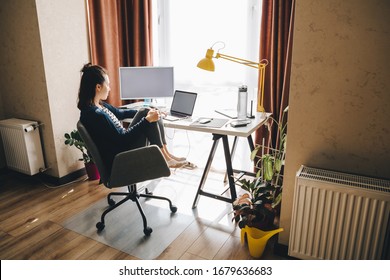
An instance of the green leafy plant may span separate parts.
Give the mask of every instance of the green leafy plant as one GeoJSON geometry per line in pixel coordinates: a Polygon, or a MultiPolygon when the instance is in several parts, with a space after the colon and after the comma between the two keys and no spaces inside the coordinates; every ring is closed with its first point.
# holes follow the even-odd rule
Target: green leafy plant
{"type": "Polygon", "coordinates": [[[288,107],[287,106],[283,113],[280,122],[278,122],[273,118],[269,116],[269,122],[266,124],[271,135],[271,128],[273,124],[277,124],[278,134],[277,133],[278,139],[276,143],[277,147],[271,147],[271,139],[268,140],[269,144],[266,148],[262,145],[256,145],[255,149],[251,152],[251,160],[256,162],[255,165],[258,171],[255,177],[261,177],[265,181],[269,182],[274,185],[283,186],[283,170],[287,140],[287,123],[285,120],[285,116],[288,111],[288,107]],[[260,150],[262,150],[260,158],[257,156],[260,150]]]}
{"type": "Polygon", "coordinates": [[[255,166],[258,170],[253,179],[250,180],[246,179],[237,180],[240,186],[245,192],[236,199],[233,204],[234,218],[238,223],[239,227],[242,228],[246,225],[265,230],[273,229],[275,217],[278,215],[282,198],[283,176],[283,170],[287,140],[287,123],[284,119],[288,110],[288,106],[283,112],[280,122],[270,117],[267,125],[270,132],[272,124],[276,124],[278,129],[278,139],[276,148],[271,147],[271,140],[267,141],[270,143],[266,148],[262,145],[257,145],[251,154],[251,160],[255,162],[255,166]],[[260,150],[262,151],[260,156],[257,156],[260,150]]]}
{"type": "Polygon", "coordinates": [[[76,129],[72,131],[72,132],[64,134],[65,140],[65,145],[77,147],[76,148],[81,151],[83,157],[78,160],[83,161],[85,163],[93,162],[93,160],[85,145],[85,144],[80,135],[78,131],[76,129]]]}
{"type": "Polygon", "coordinates": [[[244,228],[245,225],[265,230],[273,229],[274,225],[274,220],[277,213],[276,208],[280,205],[282,196],[281,186],[273,185],[269,182],[263,180],[263,179],[259,177],[252,180],[243,179],[239,181],[241,184],[241,188],[247,192],[237,198],[233,204],[234,216],[240,228],[244,228]]]}

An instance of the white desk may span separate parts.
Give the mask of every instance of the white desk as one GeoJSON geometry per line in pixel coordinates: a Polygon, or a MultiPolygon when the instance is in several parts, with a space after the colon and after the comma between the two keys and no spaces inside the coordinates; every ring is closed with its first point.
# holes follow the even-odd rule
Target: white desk
{"type": "MultiPolygon", "coordinates": [[[[213,143],[198,189],[193,205],[194,209],[197,205],[200,195],[202,195],[221,200],[226,202],[233,203],[237,196],[236,192],[234,179],[233,176],[234,170],[232,166],[232,154],[234,154],[235,148],[237,141],[237,137],[246,137],[251,151],[254,149],[254,143],[252,137],[252,133],[265,123],[267,119],[271,114],[269,113],[256,113],[254,119],[251,119],[251,123],[244,127],[232,128],[229,123],[234,120],[229,120],[222,128],[216,128],[204,126],[196,126],[190,125],[199,118],[194,115],[191,119],[187,119],[175,121],[164,121],[164,126],[171,128],[188,130],[209,133],[213,134],[213,143]],[[223,147],[226,165],[226,169],[230,193],[230,198],[223,196],[207,192],[203,190],[204,185],[207,177],[220,139],[223,141],[223,147]],[[235,136],[231,152],[229,149],[228,136],[235,136]]],[[[216,118],[224,118],[220,115],[215,115],[216,118]]]]}

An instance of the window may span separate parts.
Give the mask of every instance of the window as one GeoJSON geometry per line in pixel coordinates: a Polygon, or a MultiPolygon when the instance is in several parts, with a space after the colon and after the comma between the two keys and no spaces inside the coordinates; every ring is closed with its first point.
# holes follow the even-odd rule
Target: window
{"type": "MultiPolygon", "coordinates": [[[[215,72],[204,71],[196,67],[199,60],[205,56],[206,50],[218,41],[223,41],[226,47],[219,52],[229,55],[254,61],[258,61],[261,6],[261,1],[255,0],[157,0],[153,2],[154,46],[154,64],[161,66],[175,66],[175,80],[176,86],[183,87],[212,86],[237,86],[244,83],[253,88],[257,87],[257,71],[252,68],[247,67],[223,59],[215,60],[216,68],[215,72]]],[[[224,45],[217,44],[212,48],[216,51],[224,45]]]]}

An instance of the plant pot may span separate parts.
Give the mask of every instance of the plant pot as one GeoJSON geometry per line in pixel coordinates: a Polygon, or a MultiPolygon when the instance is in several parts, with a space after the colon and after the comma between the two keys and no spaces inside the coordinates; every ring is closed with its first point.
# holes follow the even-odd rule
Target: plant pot
{"type": "Polygon", "coordinates": [[[245,243],[245,236],[247,241],[250,255],[255,258],[260,258],[262,255],[269,239],[274,235],[284,230],[282,229],[284,228],[280,228],[273,230],[267,231],[263,231],[257,228],[245,226],[245,228],[241,229],[241,243],[245,243]]]}
{"type": "Polygon", "coordinates": [[[86,172],[89,180],[96,180],[100,179],[100,175],[98,170],[96,164],[92,162],[88,162],[90,163],[85,163],[86,172]]]}

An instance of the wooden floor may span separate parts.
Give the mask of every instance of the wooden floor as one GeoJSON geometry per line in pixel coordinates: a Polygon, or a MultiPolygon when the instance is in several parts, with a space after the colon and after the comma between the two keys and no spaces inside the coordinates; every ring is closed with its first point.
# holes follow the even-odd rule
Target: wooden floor
{"type": "MultiPolygon", "coordinates": [[[[126,260],[137,259],[132,256],[67,229],[61,225],[65,220],[82,211],[108,194],[109,190],[95,181],[84,180],[61,187],[53,187],[49,186],[37,178],[20,174],[15,172],[7,172],[0,176],[0,259],[4,260],[9,259],[36,259],[45,260],[49,259],[70,260],[86,259],[91,260],[103,259],[108,260],[126,260]]],[[[240,230],[229,226],[215,226],[212,221],[205,223],[197,218],[157,259],[251,259],[246,246],[240,243],[240,230]]],[[[281,259],[272,253],[272,239],[264,254],[262,259],[281,259]]],[[[189,197],[191,203],[194,197],[189,197]]]]}
{"type": "MultiPolygon", "coordinates": [[[[96,202],[106,197],[110,190],[94,181],[81,180],[71,184],[59,187],[49,186],[38,178],[10,171],[0,174],[0,259],[58,259],[117,260],[136,259],[135,257],[64,228],[62,224],[68,219],[84,210],[96,202]]],[[[183,187],[183,191],[174,202],[179,207],[179,211],[186,211],[195,217],[194,221],[181,233],[157,259],[168,259],[173,260],[190,259],[238,259],[243,260],[252,259],[245,244],[241,244],[240,237],[240,229],[231,222],[231,216],[226,216],[231,210],[231,206],[224,202],[220,201],[208,203],[206,196],[201,198],[196,210],[192,211],[191,206],[194,199],[194,193],[185,192],[186,181],[191,180],[191,171],[178,182],[183,187]]],[[[212,140],[210,135],[202,133],[167,130],[169,145],[176,155],[185,156],[192,162],[199,166],[198,177],[207,159],[212,140]]],[[[238,145],[233,163],[235,167],[247,170],[250,152],[246,140],[242,139],[238,145]]],[[[223,154],[220,146],[214,159],[211,173],[221,173],[225,166],[223,154]]],[[[273,254],[273,245],[277,237],[271,238],[261,259],[281,259],[281,257],[273,254]]]]}

